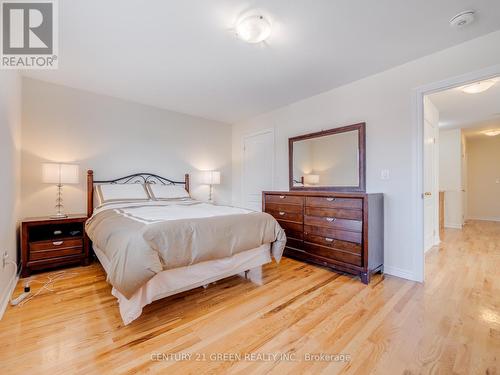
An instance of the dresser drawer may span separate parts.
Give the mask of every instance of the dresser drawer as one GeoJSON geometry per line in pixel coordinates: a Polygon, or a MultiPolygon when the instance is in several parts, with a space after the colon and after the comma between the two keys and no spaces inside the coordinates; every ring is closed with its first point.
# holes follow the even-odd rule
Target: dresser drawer
{"type": "Polygon", "coordinates": [[[303,221],[303,217],[302,213],[291,213],[286,211],[282,211],[268,210],[265,211],[274,217],[278,220],[290,221],[300,223],[304,222],[303,221]]]}
{"type": "Polygon", "coordinates": [[[306,206],[305,210],[305,214],[309,216],[328,217],[333,217],[345,219],[358,220],[363,220],[363,211],[356,209],[350,209],[332,208],[316,207],[306,206]]]}
{"type": "Polygon", "coordinates": [[[318,236],[331,238],[361,244],[362,242],[362,232],[355,232],[335,229],[324,227],[318,226],[304,225],[304,234],[309,236],[309,234],[318,236]]]}
{"type": "Polygon", "coordinates": [[[293,238],[289,238],[287,237],[286,247],[289,247],[298,249],[302,249],[303,245],[303,241],[298,239],[293,238]]]}
{"type": "Polygon", "coordinates": [[[266,212],[271,211],[276,211],[280,212],[295,213],[302,214],[303,212],[303,206],[301,205],[292,204],[274,203],[267,203],[266,206],[266,212]]]}
{"type": "Polygon", "coordinates": [[[359,256],[362,254],[362,247],[360,244],[351,242],[343,241],[335,239],[329,237],[325,237],[308,234],[304,236],[304,240],[310,243],[316,244],[327,247],[355,254],[359,256]]]}
{"type": "Polygon", "coordinates": [[[266,194],[265,197],[265,201],[267,206],[267,203],[273,203],[288,204],[299,205],[303,206],[304,204],[304,198],[305,197],[282,194],[280,195],[276,194],[266,194]]]}
{"type": "Polygon", "coordinates": [[[29,245],[30,252],[50,250],[58,250],[66,248],[79,247],[83,247],[83,240],[80,238],[76,239],[59,239],[52,241],[47,241],[31,242],[29,245]]]}
{"type": "Polygon", "coordinates": [[[308,242],[304,242],[303,247],[304,250],[309,253],[320,256],[324,258],[330,259],[350,264],[357,266],[362,266],[362,257],[348,252],[341,251],[327,247],[314,244],[308,242]]]}
{"type": "Polygon", "coordinates": [[[306,206],[315,207],[338,208],[362,209],[363,205],[363,200],[360,198],[338,198],[333,196],[331,197],[306,197],[305,202],[306,206]]]}
{"type": "Polygon", "coordinates": [[[285,233],[287,237],[287,238],[291,238],[301,240],[303,240],[304,236],[303,231],[295,231],[287,229],[284,228],[285,233]]]}
{"type": "Polygon", "coordinates": [[[278,221],[278,222],[280,225],[285,231],[285,233],[290,233],[303,232],[303,224],[301,223],[290,222],[279,220],[278,221]]]}
{"type": "Polygon", "coordinates": [[[304,216],[304,223],[308,225],[315,226],[327,227],[328,228],[345,230],[361,232],[362,230],[362,221],[345,219],[341,219],[334,217],[304,216]]]}

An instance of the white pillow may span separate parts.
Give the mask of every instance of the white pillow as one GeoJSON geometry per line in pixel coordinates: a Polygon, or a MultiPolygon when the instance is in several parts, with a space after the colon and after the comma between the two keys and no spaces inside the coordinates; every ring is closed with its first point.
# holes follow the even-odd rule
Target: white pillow
{"type": "Polygon", "coordinates": [[[182,185],[174,185],[152,184],[147,184],[147,189],[152,199],[157,200],[180,199],[190,198],[189,194],[182,185]]]}
{"type": "Polygon", "coordinates": [[[112,202],[125,201],[146,201],[150,200],[150,198],[144,184],[102,184],[96,186],[96,191],[99,201],[100,205],[112,202]]]}

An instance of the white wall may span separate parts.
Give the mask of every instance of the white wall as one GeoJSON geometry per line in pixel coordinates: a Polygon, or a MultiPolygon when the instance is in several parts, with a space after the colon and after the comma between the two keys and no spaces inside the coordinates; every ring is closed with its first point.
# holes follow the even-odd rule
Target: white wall
{"type": "MultiPolygon", "coordinates": [[[[19,75],[15,72],[0,71],[0,260],[6,250],[11,260],[16,260],[17,254],[17,235],[16,231],[18,216],[19,194],[20,146],[21,104],[21,83],[19,75]]],[[[14,273],[14,265],[9,265],[4,269],[0,263],[0,319],[10,293],[8,289],[9,283],[14,273]]]]}
{"type": "Polygon", "coordinates": [[[231,125],[181,114],[157,108],[66,87],[23,78],[22,169],[22,213],[23,217],[45,215],[53,213],[56,187],[41,183],[41,163],[48,161],[75,162],[81,165],[81,181],[79,185],[63,187],[66,213],[86,213],[85,171],[93,168],[96,179],[110,179],[137,172],[147,172],[156,173],[168,178],[183,180],[185,172],[193,173],[193,195],[201,199],[207,199],[208,187],[196,185],[196,170],[216,169],[221,171],[222,184],[215,187],[215,200],[222,203],[229,203],[231,199],[231,125]]]}
{"type": "Polygon", "coordinates": [[[473,219],[491,220],[500,221],[500,136],[490,137],[482,136],[467,139],[468,159],[468,218],[473,219]]]}
{"type": "Polygon", "coordinates": [[[275,155],[276,163],[275,188],[287,190],[288,186],[288,138],[292,136],[365,121],[367,125],[367,192],[384,192],[385,199],[385,272],[411,278],[417,278],[416,272],[419,268],[414,257],[414,234],[417,215],[414,204],[416,197],[411,194],[416,185],[417,173],[414,155],[412,99],[414,88],[487,67],[500,64],[500,35],[499,31],[352,83],[259,116],[238,124],[233,129],[233,203],[238,204],[241,200],[241,137],[246,133],[268,128],[274,128],[276,140],[275,155]],[[380,169],[390,169],[391,180],[380,180],[380,169]]]}
{"type": "Polygon", "coordinates": [[[463,185],[462,160],[462,133],[461,129],[455,129],[451,130],[440,130],[439,135],[440,157],[439,174],[439,190],[445,192],[445,214],[444,223],[445,227],[461,229],[464,221],[463,195],[464,186],[463,185]]]}

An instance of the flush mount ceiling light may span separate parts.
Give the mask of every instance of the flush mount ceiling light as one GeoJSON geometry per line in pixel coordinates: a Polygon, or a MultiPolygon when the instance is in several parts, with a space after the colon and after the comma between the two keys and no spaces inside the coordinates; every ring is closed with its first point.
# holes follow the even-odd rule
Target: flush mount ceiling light
{"type": "Polygon", "coordinates": [[[475,11],[471,10],[467,10],[469,11],[464,11],[452,17],[449,22],[451,26],[457,28],[461,28],[473,22],[475,18],[475,11]]]}
{"type": "Polygon", "coordinates": [[[494,129],[492,130],[488,130],[483,132],[483,134],[487,135],[488,136],[495,136],[500,135],[500,129],[494,129]]]}
{"type": "Polygon", "coordinates": [[[475,94],[483,92],[491,88],[497,82],[494,80],[484,80],[486,81],[481,81],[477,82],[461,87],[461,91],[465,93],[471,94],[475,94]]]}
{"type": "Polygon", "coordinates": [[[254,44],[261,42],[265,40],[270,36],[271,32],[271,24],[263,16],[259,15],[254,15],[243,18],[239,21],[236,26],[236,33],[238,38],[246,42],[254,44]]]}

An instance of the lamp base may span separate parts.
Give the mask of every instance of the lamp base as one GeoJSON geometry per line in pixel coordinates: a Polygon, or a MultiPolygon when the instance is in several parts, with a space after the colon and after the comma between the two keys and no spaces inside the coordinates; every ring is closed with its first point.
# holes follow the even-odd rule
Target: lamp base
{"type": "Polygon", "coordinates": [[[52,215],[51,214],[50,219],[63,219],[68,217],[68,215],[63,213],[58,213],[56,214],[52,215]]]}

